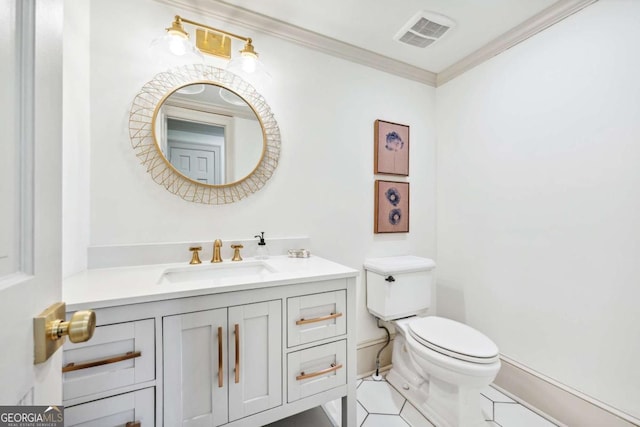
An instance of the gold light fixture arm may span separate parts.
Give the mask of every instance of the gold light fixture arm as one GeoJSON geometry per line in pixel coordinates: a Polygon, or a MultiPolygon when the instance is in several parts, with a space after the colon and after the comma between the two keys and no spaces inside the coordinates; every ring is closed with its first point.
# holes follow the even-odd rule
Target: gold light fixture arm
{"type": "Polygon", "coordinates": [[[188,34],[184,29],[183,24],[189,24],[196,27],[196,46],[201,52],[229,59],[231,58],[231,39],[236,39],[246,43],[240,53],[244,55],[252,55],[257,57],[251,38],[243,36],[217,28],[184,18],[176,14],[170,27],[166,29],[168,33],[178,35],[187,38],[188,34]]]}
{"type": "Polygon", "coordinates": [[[185,23],[204,29],[211,31],[231,37],[245,42],[251,44],[252,39],[247,37],[242,36],[232,33],[213,27],[190,20],[182,17],[177,14],[174,19],[174,23],[185,23]]]}

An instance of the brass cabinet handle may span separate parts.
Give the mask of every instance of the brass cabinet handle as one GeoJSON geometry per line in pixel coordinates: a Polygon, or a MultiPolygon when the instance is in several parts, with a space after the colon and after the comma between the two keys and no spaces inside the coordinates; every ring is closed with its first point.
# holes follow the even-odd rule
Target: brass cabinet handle
{"type": "Polygon", "coordinates": [[[296,376],[296,380],[299,381],[319,376],[335,371],[336,371],[344,366],[342,364],[338,364],[332,363],[330,368],[329,368],[319,371],[307,374],[304,373],[304,371],[299,374],[301,375],[296,376]]]}
{"type": "Polygon", "coordinates": [[[235,336],[235,383],[239,383],[240,381],[240,350],[239,335],[240,333],[239,328],[239,324],[235,324],[234,330],[235,336]]]}
{"type": "Polygon", "coordinates": [[[122,361],[136,358],[141,356],[141,351],[135,352],[127,352],[126,354],[103,359],[94,361],[76,364],[73,362],[69,363],[62,368],[62,373],[84,369],[104,365],[115,363],[122,361]]]}
{"type": "Polygon", "coordinates": [[[326,316],[309,319],[305,319],[303,318],[301,319],[296,321],[296,325],[301,325],[323,321],[337,318],[342,316],[344,314],[340,313],[330,313],[332,314],[326,316]]]}
{"type": "Polygon", "coordinates": [[[223,388],[223,346],[222,339],[223,331],[222,327],[218,327],[218,384],[219,388],[223,388]]]}
{"type": "Polygon", "coordinates": [[[141,423],[139,421],[136,421],[132,422],[127,422],[127,425],[126,423],[125,427],[141,427],[141,423]]]}

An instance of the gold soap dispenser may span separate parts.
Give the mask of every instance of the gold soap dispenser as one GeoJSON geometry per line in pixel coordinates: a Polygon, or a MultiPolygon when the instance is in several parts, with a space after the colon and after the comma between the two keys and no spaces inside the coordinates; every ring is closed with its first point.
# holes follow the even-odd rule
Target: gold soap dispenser
{"type": "Polygon", "coordinates": [[[260,234],[255,236],[254,237],[259,239],[258,246],[257,246],[255,258],[258,259],[265,259],[269,258],[269,254],[264,237],[264,232],[260,232],[260,234]]]}

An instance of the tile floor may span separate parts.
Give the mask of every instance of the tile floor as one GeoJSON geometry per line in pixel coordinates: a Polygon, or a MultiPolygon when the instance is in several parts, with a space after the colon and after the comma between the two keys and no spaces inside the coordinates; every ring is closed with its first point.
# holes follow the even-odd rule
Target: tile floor
{"type": "MultiPolygon", "coordinates": [[[[407,401],[386,381],[375,382],[369,378],[358,380],[357,389],[357,427],[434,427],[412,404],[407,401]]],[[[482,393],[481,399],[483,411],[490,427],[553,427],[557,425],[530,410],[518,402],[510,398],[490,385],[482,393]]],[[[334,426],[320,407],[269,425],[269,427],[330,427],[334,426]]]]}

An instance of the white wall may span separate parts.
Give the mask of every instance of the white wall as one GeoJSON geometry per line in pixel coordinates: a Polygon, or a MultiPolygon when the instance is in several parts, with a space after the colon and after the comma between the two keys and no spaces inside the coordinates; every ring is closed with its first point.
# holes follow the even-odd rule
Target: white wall
{"type": "Polygon", "coordinates": [[[640,59],[637,42],[640,38],[640,2],[633,0],[602,0],[597,3],[437,89],[438,161],[438,313],[465,321],[492,337],[505,355],[564,384],[640,418],[640,308],[640,215],[640,59]]]}
{"type": "MultiPolygon", "coordinates": [[[[310,236],[313,253],[359,269],[367,256],[413,254],[430,257],[435,256],[435,90],[424,85],[316,52],[267,36],[232,27],[209,18],[171,8],[150,0],[96,0],[91,2],[91,202],[90,245],[97,245],[250,238],[262,230],[268,238],[294,236],[310,236]],[[241,202],[225,206],[204,206],[186,202],[155,184],[136,158],[128,137],[128,112],[135,93],[162,68],[149,62],[145,51],[151,40],[161,35],[177,12],[191,19],[253,37],[256,48],[273,76],[272,84],[260,89],[272,108],[282,133],[282,147],[280,163],[273,177],[262,190],[241,202]],[[377,118],[411,125],[411,230],[409,234],[373,235],[373,123],[377,118]]],[[[362,285],[358,282],[359,308],[358,321],[360,341],[382,336],[365,309],[362,285]]]]}
{"type": "Polygon", "coordinates": [[[89,243],[89,206],[87,202],[90,193],[89,180],[90,118],[90,35],[90,15],[91,1],[64,0],[63,57],[63,213],[62,270],[64,278],[86,268],[87,260],[86,249],[89,243]]]}

